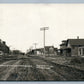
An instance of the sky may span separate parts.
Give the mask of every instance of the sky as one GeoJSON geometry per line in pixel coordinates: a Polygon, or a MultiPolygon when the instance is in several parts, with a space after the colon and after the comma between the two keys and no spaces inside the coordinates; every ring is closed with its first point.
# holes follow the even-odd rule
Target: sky
{"type": "Polygon", "coordinates": [[[48,31],[47,29],[46,32],[46,46],[52,46],[52,45],[58,48],[61,43],[62,40],[67,40],[65,39],[71,38],[76,39],[78,35],[80,38],[84,38],[84,4],[0,4],[0,39],[3,39],[1,40],[6,41],[6,44],[12,49],[17,49],[23,51],[25,51],[31,47],[34,49],[35,48],[34,43],[37,43],[37,46],[35,47],[39,48],[43,47],[43,31],[40,31],[40,28],[45,27],[49,27],[48,31]]]}

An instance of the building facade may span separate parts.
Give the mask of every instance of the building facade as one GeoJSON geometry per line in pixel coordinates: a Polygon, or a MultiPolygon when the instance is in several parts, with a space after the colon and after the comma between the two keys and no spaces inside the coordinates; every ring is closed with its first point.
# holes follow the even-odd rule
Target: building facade
{"type": "Polygon", "coordinates": [[[84,55],[83,53],[84,53],[84,39],[67,39],[65,42],[64,41],[62,41],[62,44],[60,45],[60,52],[61,52],[61,55],[65,55],[65,56],[80,56],[80,55],[84,55]],[[63,42],[64,42],[64,43],[63,42]]]}

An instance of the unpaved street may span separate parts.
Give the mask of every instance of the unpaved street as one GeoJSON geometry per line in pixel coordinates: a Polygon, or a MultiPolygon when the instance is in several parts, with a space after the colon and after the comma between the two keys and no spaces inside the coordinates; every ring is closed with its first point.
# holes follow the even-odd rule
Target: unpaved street
{"type": "Polygon", "coordinates": [[[44,80],[42,81],[48,80],[46,81],[50,80],[54,80],[56,81],[63,80],[61,81],[70,80],[84,80],[84,71],[82,70],[77,69],[62,65],[57,64],[51,60],[49,59],[48,61],[48,57],[42,58],[44,57],[34,56],[28,56],[30,57],[25,56],[25,57],[20,58],[16,60],[14,59],[6,61],[0,64],[0,80],[9,80],[13,81],[11,80],[16,81],[16,80],[19,81],[33,81],[37,80],[41,81],[44,80]]]}

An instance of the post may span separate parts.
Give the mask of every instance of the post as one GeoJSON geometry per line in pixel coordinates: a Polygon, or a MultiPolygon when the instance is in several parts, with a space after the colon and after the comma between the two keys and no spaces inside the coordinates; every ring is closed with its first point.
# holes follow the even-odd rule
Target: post
{"type": "Polygon", "coordinates": [[[37,53],[36,47],[37,43],[34,43],[35,47],[35,48],[34,54],[38,54],[37,53]]]}
{"type": "Polygon", "coordinates": [[[44,32],[44,37],[43,35],[44,39],[43,41],[44,49],[44,57],[45,55],[45,30],[48,30],[50,28],[48,27],[44,27],[39,29],[44,32]]]}
{"type": "Polygon", "coordinates": [[[34,43],[35,47],[36,50],[36,47],[37,43],[34,43]]]}

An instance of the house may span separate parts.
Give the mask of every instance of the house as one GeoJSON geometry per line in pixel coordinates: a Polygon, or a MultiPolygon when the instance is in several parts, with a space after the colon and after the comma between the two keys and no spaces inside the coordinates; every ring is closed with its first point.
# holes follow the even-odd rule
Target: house
{"type": "Polygon", "coordinates": [[[66,51],[67,45],[67,40],[63,40],[62,43],[61,45],[60,43],[60,55],[66,55],[66,51]]]}
{"type": "Polygon", "coordinates": [[[42,50],[44,49],[40,48],[38,49],[34,49],[34,54],[38,55],[42,55],[42,50]]]}
{"type": "MultiPolygon", "coordinates": [[[[51,55],[49,54],[53,55],[51,54],[57,55],[57,48],[54,48],[54,46],[45,46],[45,54],[47,55],[51,55]]],[[[44,51],[44,48],[40,48],[36,49],[33,49],[34,53],[33,54],[39,55],[43,55],[44,51]]]]}
{"type": "Polygon", "coordinates": [[[45,54],[53,55],[57,55],[57,48],[54,48],[54,46],[45,46],[45,54]]]}
{"type": "Polygon", "coordinates": [[[66,41],[62,41],[62,45],[61,43],[60,48],[61,55],[70,56],[79,56],[84,55],[84,39],[80,39],[78,38],[76,39],[67,39],[66,41]]]}

